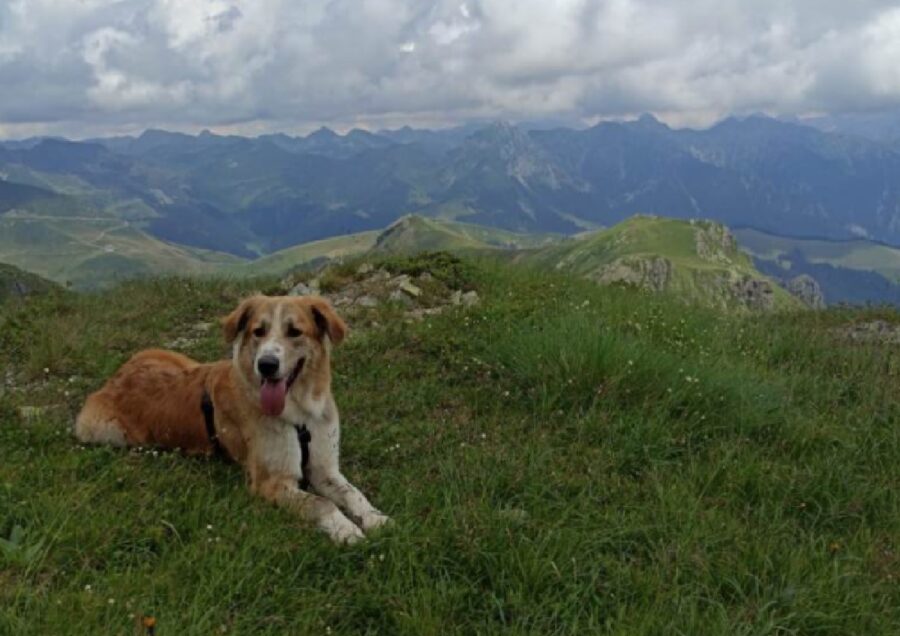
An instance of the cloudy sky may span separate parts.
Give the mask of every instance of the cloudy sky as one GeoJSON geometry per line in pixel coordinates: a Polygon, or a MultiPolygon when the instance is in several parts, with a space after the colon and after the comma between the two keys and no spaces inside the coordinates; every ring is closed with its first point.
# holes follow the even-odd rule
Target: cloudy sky
{"type": "Polygon", "coordinates": [[[275,130],[302,133],[324,124],[340,129],[351,127],[439,126],[480,119],[553,120],[586,124],[650,111],[674,125],[705,125],[727,114],[757,112],[791,115],[896,109],[900,104],[900,7],[895,0],[71,0],[0,0],[0,138],[52,133],[81,137],[104,133],[133,132],[152,126],[191,131],[204,128],[253,134],[275,130]]]}

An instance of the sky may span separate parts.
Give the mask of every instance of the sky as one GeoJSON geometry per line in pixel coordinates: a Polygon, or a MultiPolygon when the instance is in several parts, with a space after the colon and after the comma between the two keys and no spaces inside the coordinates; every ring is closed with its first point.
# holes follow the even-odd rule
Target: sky
{"type": "Polygon", "coordinates": [[[766,113],[779,116],[805,116],[821,113],[874,112],[900,108],[900,5],[894,0],[45,0],[0,0],[0,138],[56,133],[76,138],[137,132],[149,127],[195,132],[202,129],[251,135],[274,131],[304,133],[324,125],[340,130],[352,128],[436,127],[493,119],[588,125],[604,119],[628,119],[646,111],[675,126],[705,126],[730,114],[766,113]]]}

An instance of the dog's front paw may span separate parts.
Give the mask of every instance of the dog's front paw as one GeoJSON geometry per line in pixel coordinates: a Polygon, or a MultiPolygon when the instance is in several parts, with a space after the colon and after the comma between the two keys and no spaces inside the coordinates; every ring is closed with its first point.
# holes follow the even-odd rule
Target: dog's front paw
{"type": "Polygon", "coordinates": [[[343,513],[337,511],[322,519],[319,525],[335,543],[351,545],[363,539],[364,535],[360,528],[346,517],[343,513]]]}
{"type": "Polygon", "coordinates": [[[364,531],[368,532],[393,523],[391,518],[377,511],[373,511],[363,515],[361,519],[361,526],[364,531]]]}

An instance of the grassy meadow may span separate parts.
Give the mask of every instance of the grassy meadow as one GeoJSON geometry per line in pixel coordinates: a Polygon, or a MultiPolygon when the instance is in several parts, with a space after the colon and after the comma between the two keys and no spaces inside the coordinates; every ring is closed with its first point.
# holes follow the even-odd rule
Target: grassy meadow
{"type": "MultiPolygon", "coordinates": [[[[155,616],[158,636],[196,634],[900,634],[900,355],[895,347],[846,343],[838,334],[843,325],[875,318],[900,323],[896,313],[879,310],[737,315],[684,305],[678,300],[487,261],[466,261],[433,273],[450,288],[477,289],[481,303],[410,321],[399,304],[369,308],[346,344],[335,351],[335,394],[343,416],[343,470],[396,524],[354,547],[337,547],[289,514],[249,495],[237,467],[168,453],[79,447],[69,430],[82,399],[139,347],[168,345],[204,360],[226,355],[215,321],[251,290],[278,291],[275,280],[145,280],[94,294],[49,296],[0,307],[0,635],[142,634],[141,617],[155,616]]],[[[393,258],[394,272],[422,264],[393,258]]]]}
{"type": "Polygon", "coordinates": [[[62,284],[71,284],[75,289],[84,290],[108,287],[119,281],[156,274],[171,275],[205,275],[230,271],[246,262],[242,259],[229,254],[180,245],[158,239],[124,220],[105,216],[90,217],[14,214],[0,216],[0,262],[11,264],[62,284]]]}

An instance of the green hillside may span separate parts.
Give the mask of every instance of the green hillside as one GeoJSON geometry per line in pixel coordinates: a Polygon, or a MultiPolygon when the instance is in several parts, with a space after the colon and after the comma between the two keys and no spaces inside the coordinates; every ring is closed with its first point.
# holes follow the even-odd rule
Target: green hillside
{"type": "Polygon", "coordinates": [[[234,256],[168,243],[155,238],[126,221],[105,216],[60,217],[22,212],[0,215],[0,261],[7,262],[60,283],[72,283],[76,289],[93,289],[120,280],[137,276],[172,274],[208,274],[221,271],[243,260],[234,256]]]}
{"type": "Polygon", "coordinates": [[[376,230],[341,236],[301,244],[271,253],[248,263],[237,266],[234,271],[239,274],[246,275],[254,275],[279,274],[289,271],[305,264],[326,260],[332,260],[355,256],[370,250],[381,232],[376,230]]]}
{"type": "MultiPolygon", "coordinates": [[[[230,255],[159,240],[144,230],[141,222],[129,221],[85,204],[74,212],[63,204],[74,200],[58,196],[51,211],[43,199],[37,208],[14,209],[0,216],[0,259],[59,282],[71,282],[77,289],[95,289],[126,278],[161,274],[254,276],[277,275],[301,268],[371,254],[409,254],[422,251],[478,252],[514,255],[512,260],[574,273],[604,284],[619,283],[674,293],[685,299],[722,308],[747,307],[759,309],[797,308],[798,302],[756,269],[751,258],[737,247],[729,232],[720,225],[703,221],[691,222],[639,215],[606,230],[584,233],[572,238],[549,234],[520,234],[499,229],[415,215],[405,216],[381,231],[362,232],[301,244],[249,261],[230,255]]],[[[838,243],[807,241],[803,246],[810,259],[826,259],[845,268],[877,267],[880,271],[900,277],[900,250],[865,242],[838,243]]],[[[780,262],[800,243],[743,229],[739,234],[746,247],[759,258],[780,262]]],[[[839,287],[830,279],[814,271],[804,272],[823,282],[833,299],[841,301],[840,288],[859,289],[864,282],[852,280],[839,287]]],[[[876,285],[870,296],[885,295],[876,285]]]]}
{"type": "Polygon", "coordinates": [[[560,237],[548,234],[519,234],[499,229],[415,215],[408,215],[398,220],[383,230],[357,233],[302,244],[275,252],[233,269],[233,273],[240,275],[280,274],[307,264],[350,258],[364,254],[407,254],[424,251],[482,251],[511,250],[536,247],[558,241],[560,237]]]}
{"type": "MultiPolygon", "coordinates": [[[[0,513],[0,634],[139,634],[141,616],[155,616],[158,634],[628,634],[855,634],[894,636],[900,626],[900,512],[899,347],[851,342],[843,334],[866,323],[900,331],[900,314],[884,310],[769,313],[721,312],[556,272],[466,260],[445,280],[437,269],[429,284],[476,290],[481,301],[427,314],[391,301],[359,310],[346,343],[335,349],[335,392],[342,416],[342,468],[396,523],[354,547],[337,547],[288,513],[249,495],[244,477],[235,465],[165,453],[78,446],[69,431],[82,400],[137,348],[166,345],[207,361],[228,356],[220,334],[209,326],[253,290],[280,291],[278,280],[148,280],[128,283],[106,293],[37,297],[26,307],[0,307],[0,513]]],[[[400,258],[390,258],[391,275],[415,272],[400,258]]]]}
{"type": "Polygon", "coordinates": [[[383,231],[379,236],[373,248],[374,252],[401,254],[422,251],[505,250],[531,248],[555,242],[559,237],[548,234],[521,234],[500,229],[415,215],[410,215],[401,218],[383,231]]]}
{"type": "Polygon", "coordinates": [[[17,211],[0,217],[0,259],[60,282],[71,282],[78,289],[91,289],[106,286],[116,281],[140,276],[174,274],[185,275],[219,274],[239,277],[282,274],[303,266],[350,258],[370,252],[374,254],[402,254],[423,251],[490,251],[519,249],[548,244],[559,239],[550,234],[523,235],[497,229],[412,215],[402,218],[383,230],[357,233],[297,245],[248,261],[227,254],[198,249],[158,240],[129,221],[94,211],[92,216],[56,216],[25,211],[17,211]]]}
{"type": "Polygon", "coordinates": [[[53,290],[59,290],[59,286],[39,276],[10,265],[0,263],[0,304],[11,298],[18,298],[46,293],[53,290]]]}
{"type": "Polygon", "coordinates": [[[727,228],[717,223],[706,221],[687,221],[639,215],[622,222],[609,229],[582,234],[570,240],[518,255],[516,261],[567,272],[604,284],[624,284],[658,292],[668,292],[682,299],[721,308],[781,309],[800,308],[802,304],[755,268],[750,257],[740,251],[727,228]]]}
{"type": "Polygon", "coordinates": [[[875,272],[896,283],[900,283],[900,249],[876,242],[861,239],[842,241],[789,238],[774,235],[750,228],[733,231],[741,246],[760,259],[775,261],[790,260],[792,254],[800,254],[808,263],[825,264],[848,269],[875,272]]]}

